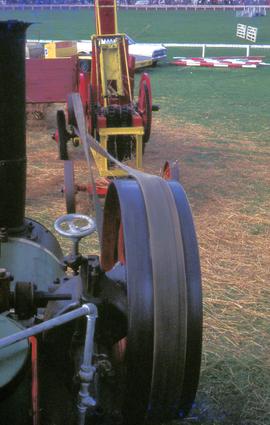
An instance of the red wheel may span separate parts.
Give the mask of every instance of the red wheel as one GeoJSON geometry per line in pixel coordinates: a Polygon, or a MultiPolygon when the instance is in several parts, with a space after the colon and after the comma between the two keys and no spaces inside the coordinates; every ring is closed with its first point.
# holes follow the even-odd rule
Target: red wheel
{"type": "Polygon", "coordinates": [[[65,195],[66,209],[68,214],[74,213],[76,212],[76,208],[75,195],[76,194],[74,178],[74,166],[73,161],[67,159],[64,163],[64,191],[65,195]]]}
{"type": "Polygon", "coordinates": [[[179,182],[180,180],[180,171],[178,161],[172,161],[170,160],[165,162],[163,169],[161,172],[161,176],[166,180],[174,180],[179,182]]]}
{"type": "Polygon", "coordinates": [[[142,118],[144,130],[143,140],[143,144],[147,143],[150,137],[151,132],[152,114],[152,97],[150,80],[148,74],[143,74],[141,78],[140,83],[138,103],[138,111],[142,118]]]}

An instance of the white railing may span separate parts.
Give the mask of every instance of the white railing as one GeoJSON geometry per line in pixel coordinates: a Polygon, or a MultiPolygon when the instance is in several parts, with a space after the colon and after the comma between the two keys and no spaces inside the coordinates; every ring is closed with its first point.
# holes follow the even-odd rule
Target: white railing
{"type": "MultiPolygon", "coordinates": [[[[192,4],[179,4],[169,5],[164,4],[160,5],[121,5],[117,7],[128,9],[134,9],[138,10],[142,9],[147,10],[191,10],[195,11],[200,10],[206,11],[207,10],[214,10],[212,11],[221,10],[231,10],[233,11],[244,10],[251,7],[250,6],[240,5],[205,5],[196,4],[198,5],[192,4]]],[[[270,5],[256,5],[256,9],[263,10],[270,9],[270,5]]]]}
{"type": "Polygon", "coordinates": [[[257,7],[253,5],[253,6],[251,5],[242,10],[237,10],[236,13],[236,17],[247,17],[252,18],[256,16],[266,16],[266,8],[260,6],[258,9],[257,7]]]}
{"type": "Polygon", "coordinates": [[[202,57],[205,57],[205,54],[206,48],[220,48],[241,49],[245,49],[246,51],[246,56],[250,56],[250,53],[251,49],[270,49],[270,45],[257,45],[235,44],[224,44],[202,43],[164,43],[162,44],[166,47],[173,47],[194,48],[201,48],[202,50],[202,57]]]}
{"type": "MultiPolygon", "coordinates": [[[[122,4],[117,7],[121,9],[150,10],[205,10],[225,10],[231,10],[235,11],[240,10],[244,10],[250,8],[250,6],[238,5],[198,5],[186,4],[164,5],[166,4],[158,5],[126,5],[122,4]]],[[[49,4],[0,4],[0,9],[14,10],[21,9],[19,10],[50,9],[68,9],[70,10],[78,8],[93,8],[93,4],[53,4],[47,3],[49,4]]],[[[270,9],[270,5],[256,5],[256,9],[263,10],[270,9]]]]}

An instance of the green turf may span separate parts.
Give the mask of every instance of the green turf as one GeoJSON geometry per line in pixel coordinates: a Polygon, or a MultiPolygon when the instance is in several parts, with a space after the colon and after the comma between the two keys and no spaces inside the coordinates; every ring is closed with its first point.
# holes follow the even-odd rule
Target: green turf
{"type": "MultiPolygon", "coordinates": [[[[226,12],[222,11],[199,11],[195,12],[177,11],[133,11],[120,10],[118,13],[119,23],[119,30],[127,33],[141,41],[172,42],[182,42],[235,43],[246,43],[235,36],[236,28],[238,22],[258,27],[258,34],[257,43],[268,43],[270,40],[270,16],[252,18],[236,18],[235,12],[231,11],[226,12]]],[[[92,8],[85,10],[56,10],[50,11],[46,10],[20,11],[1,11],[0,19],[24,19],[35,23],[28,32],[29,36],[43,38],[86,39],[94,30],[94,16],[92,8]]]]}
{"type": "MultiPolygon", "coordinates": [[[[192,123],[202,124],[212,129],[219,138],[222,134],[226,138],[237,138],[239,132],[247,132],[251,138],[257,138],[259,143],[267,143],[270,124],[269,113],[269,106],[270,90],[269,79],[270,67],[261,68],[256,70],[250,69],[242,69],[231,70],[227,69],[183,68],[165,64],[149,71],[152,79],[154,101],[161,105],[160,116],[164,118],[168,115],[176,118],[179,123],[188,121],[192,123]]],[[[119,28],[140,41],[167,42],[184,42],[247,43],[235,36],[236,24],[240,22],[258,27],[258,38],[257,43],[270,43],[270,16],[253,18],[236,18],[235,12],[207,11],[188,12],[182,11],[152,11],[147,13],[143,11],[129,11],[121,10],[119,14],[119,28]]],[[[1,19],[23,19],[35,23],[28,31],[28,38],[55,39],[84,39],[94,32],[94,19],[93,10],[20,11],[13,11],[1,12],[1,19]]],[[[193,49],[175,48],[169,50],[169,58],[181,55],[201,55],[201,49],[193,49]]],[[[211,55],[245,54],[245,50],[235,50],[229,51],[224,49],[212,50],[208,49],[206,54],[211,55]]],[[[264,54],[270,63],[270,50],[261,51],[253,50],[254,54],[264,54]]]]}
{"type": "Polygon", "coordinates": [[[269,138],[270,121],[269,112],[269,98],[270,94],[269,77],[270,68],[248,69],[216,69],[164,66],[160,66],[159,68],[150,72],[153,86],[154,100],[161,105],[161,116],[172,115],[177,119],[178,124],[185,122],[195,123],[209,127],[219,136],[226,138],[237,137],[239,132],[245,132],[252,138],[258,138],[258,143],[265,143],[269,138]]]}

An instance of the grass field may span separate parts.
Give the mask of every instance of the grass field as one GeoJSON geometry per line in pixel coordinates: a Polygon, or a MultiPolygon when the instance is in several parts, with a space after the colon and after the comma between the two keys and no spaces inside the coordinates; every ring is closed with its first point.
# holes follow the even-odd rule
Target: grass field
{"type": "MultiPolygon", "coordinates": [[[[161,111],[155,115],[152,137],[144,155],[145,170],[157,173],[162,162],[169,157],[180,161],[181,179],[187,192],[193,209],[200,246],[204,296],[204,339],[201,381],[194,409],[183,424],[224,425],[270,425],[270,328],[269,323],[270,303],[270,174],[269,170],[270,156],[270,67],[253,70],[197,69],[175,67],[164,64],[150,70],[155,102],[161,104],[161,111]]],[[[142,41],[216,42],[239,43],[234,34],[237,21],[259,27],[258,43],[270,43],[270,18],[242,19],[236,18],[233,12],[122,12],[120,14],[120,29],[142,41]]],[[[52,121],[28,127],[28,151],[29,155],[28,178],[29,182],[27,212],[51,227],[51,220],[63,212],[63,202],[59,200],[59,190],[62,180],[62,173],[59,169],[59,162],[55,160],[55,147],[48,141],[54,125],[52,121]]],[[[35,13],[1,13],[1,19],[19,17],[41,23],[32,27],[28,34],[34,38],[86,38],[88,33],[93,32],[93,16],[91,12],[54,12],[35,13]]],[[[177,54],[185,55],[186,51],[170,50],[170,56],[177,54]]],[[[178,420],[170,425],[178,425],[178,420]]]]}
{"type": "MultiPolygon", "coordinates": [[[[269,67],[256,70],[196,69],[163,65],[154,70],[150,70],[153,86],[154,100],[161,105],[161,117],[169,116],[176,117],[179,123],[188,121],[204,125],[225,136],[229,133],[229,137],[235,137],[238,131],[252,133],[256,132],[262,141],[266,139],[269,126],[269,118],[268,106],[270,94],[269,75],[269,67]]],[[[166,42],[199,42],[232,43],[245,44],[242,39],[235,38],[236,24],[240,22],[259,27],[257,44],[265,44],[270,43],[270,16],[253,18],[235,18],[235,12],[215,12],[153,11],[146,13],[142,11],[119,11],[119,29],[126,32],[139,41],[166,42]]],[[[35,11],[21,12],[16,11],[0,12],[1,19],[16,19],[20,18],[34,23],[28,31],[28,38],[55,39],[86,39],[94,32],[94,18],[92,10],[82,11],[35,11]]],[[[201,55],[200,49],[189,49],[169,49],[169,58],[175,55],[201,55]]],[[[208,49],[208,55],[245,54],[245,50],[235,50],[230,52],[226,49],[214,50],[208,49]]],[[[252,51],[256,54],[265,55],[270,59],[270,50],[263,51],[252,51]]]]}
{"type": "MultiPolygon", "coordinates": [[[[159,42],[183,42],[234,43],[240,43],[244,41],[235,37],[237,23],[242,23],[258,27],[258,31],[257,44],[267,44],[270,40],[270,16],[252,18],[236,18],[234,11],[198,11],[194,12],[176,11],[132,11],[121,10],[118,12],[119,30],[127,33],[140,41],[159,42]]],[[[0,19],[23,19],[35,23],[28,32],[29,38],[58,39],[87,39],[94,31],[94,13],[92,9],[86,10],[64,10],[42,11],[37,9],[32,11],[0,11],[0,19]]]]}

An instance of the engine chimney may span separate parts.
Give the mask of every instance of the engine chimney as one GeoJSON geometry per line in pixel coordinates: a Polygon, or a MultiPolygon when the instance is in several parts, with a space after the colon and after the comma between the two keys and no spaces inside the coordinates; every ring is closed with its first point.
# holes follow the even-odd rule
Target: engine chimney
{"type": "Polygon", "coordinates": [[[26,175],[26,148],[25,125],[25,39],[26,29],[30,24],[18,21],[0,21],[0,227],[5,227],[12,231],[18,231],[23,228],[25,209],[26,175]]]}

